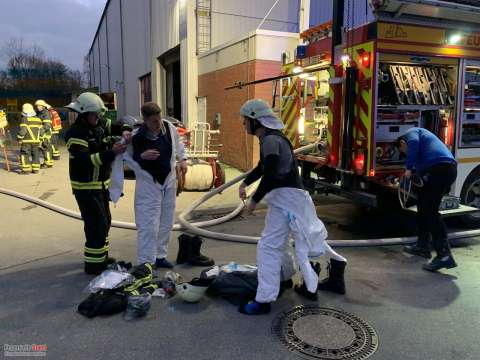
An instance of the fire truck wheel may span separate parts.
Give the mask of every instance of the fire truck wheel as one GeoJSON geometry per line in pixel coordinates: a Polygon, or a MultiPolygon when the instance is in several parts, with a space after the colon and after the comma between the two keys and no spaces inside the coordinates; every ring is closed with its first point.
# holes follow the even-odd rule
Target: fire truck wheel
{"type": "MultiPolygon", "coordinates": [[[[461,201],[464,205],[480,208],[480,169],[476,169],[468,176],[466,180],[462,189],[461,196],[461,201]]],[[[471,228],[480,228],[480,213],[475,213],[473,214],[466,214],[461,216],[460,220],[464,226],[471,228]]]]}
{"type": "Polygon", "coordinates": [[[217,188],[224,184],[226,180],[225,169],[223,165],[218,162],[216,162],[216,177],[214,181],[214,187],[217,188]]]}

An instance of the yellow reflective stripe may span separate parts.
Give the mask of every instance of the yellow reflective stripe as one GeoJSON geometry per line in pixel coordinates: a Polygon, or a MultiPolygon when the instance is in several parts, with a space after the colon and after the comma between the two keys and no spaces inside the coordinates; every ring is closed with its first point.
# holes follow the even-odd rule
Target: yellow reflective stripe
{"type": "Polygon", "coordinates": [[[88,148],[88,142],[84,140],[77,138],[70,138],[67,142],[66,146],[67,146],[68,149],[71,145],[75,144],[83,146],[88,148]]]}
{"type": "Polygon", "coordinates": [[[30,122],[37,122],[42,123],[42,120],[36,117],[30,117],[26,119],[30,122]]]}
{"type": "Polygon", "coordinates": [[[38,140],[24,140],[22,139],[24,138],[20,139],[21,140],[23,144],[32,143],[36,144],[40,144],[40,141],[38,140]]]}
{"type": "Polygon", "coordinates": [[[37,140],[36,139],[33,133],[31,128],[28,126],[27,125],[27,130],[29,134],[31,139],[33,140],[37,140]]]}
{"type": "Polygon", "coordinates": [[[109,119],[107,119],[106,124],[107,129],[109,134],[111,135],[111,120],[109,119]]]}
{"type": "Polygon", "coordinates": [[[94,258],[86,256],[84,256],[84,258],[85,262],[96,263],[103,263],[105,261],[106,257],[107,256],[103,256],[98,258],[94,258]]]}
{"type": "Polygon", "coordinates": [[[104,248],[97,249],[93,248],[90,248],[85,246],[84,249],[84,251],[92,254],[103,254],[105,250],[104,249],[104,248]]]}
{"type": "Polygon", "coordinates": [[[19,125],[22,127],[28,127],[28,125],[27,124],[23,124],[23,123],[19,125]]]}
{"type": "Polygon", "coordinates": [[[98,166],[94,166],[93,177],[93,182],[97,182],[99,177],[100,168],[98,166]]]}
{"type": "Polygon", "coordinates": [[[52,120],[44,119],[43,122],[46,123],[52,123],[52,120]]]}
{"type": "Polygon", "coordinates": [[[110,183],[110,180],[108,180],[103,182],[103,187],[101,181],[91,182],[86,182],[82,183],[82,182],[71,181],[71,185],[73,189],[84,190],[100,190],[104,188],[107,189],[110,183]]]}
{"type": "Polygon", "coordinates": [[[98,153],[93,153],[95,154],[91,154],[90,157],[91,161],[94,166],[99,167],[102,165],[102,162],[100,158],[100,154],[98,153]]]}
{"type": "Polygon", "coordinates": [[[99,166],[103,165],[102,161],[101,160],[100,155],[101,154],[97,153],[95,155],[97,161],[99,165],[99,166]]]}

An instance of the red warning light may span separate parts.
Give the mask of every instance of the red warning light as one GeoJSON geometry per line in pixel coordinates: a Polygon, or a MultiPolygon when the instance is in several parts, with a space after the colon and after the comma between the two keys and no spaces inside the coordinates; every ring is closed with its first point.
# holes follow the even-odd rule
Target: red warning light
{"type": "Polygon", "coordinates": [[[369,67],[370,65],[370,54],[365,52],[361,54],[360,57],[359,61],[361,65],[365,67],[369,67]]]}
{"type": "Polygon", "coordinates": [[[362,153],[358,153],[354,160],[354,168],[356,173],[362,173],[364,169],[365,161],[365,155],[362,153]]]}

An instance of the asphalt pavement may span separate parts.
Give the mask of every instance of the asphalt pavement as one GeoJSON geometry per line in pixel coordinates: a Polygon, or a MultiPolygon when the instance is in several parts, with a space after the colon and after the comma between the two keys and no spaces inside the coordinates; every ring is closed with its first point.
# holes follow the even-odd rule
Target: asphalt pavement
{"type": "MultiPolygon", "coordinates": [[[[92,277],[84,274],[82,268],[83,227],[81,222],[11,197],[0,195],[0,344],[47,344],[46,357],[53,359],[289,359],[300,359],[299,355],[291,351],[272,334],[272,322],[280,314],[302,304],[313,305],[289,289],[272,307],[272,312],[266,316],[248,317],[240,314],[234,306],[221,299],[206,297],[196,304],[186,304],[176,297],[169,299],[154,298],[148,316],[136,322],[127,322],[119,315],[90,319],[85,318],[76,311],[77,305],[88,295],[84,289],[92,277]]],[[[421,270],[422,259],[403,254],[400,247],[339,249],[348,259],[346,278],[348,292],[345,296],[321,293],[316,305],[352,313],[370,324],[378,335],[378,350],[369,358],[394,360],[421,359],[427,360],[480,359],[480,345],[478,337],[480,326],[479,300],[480,296],[480,238],[471,238],[457,243],[453,251],[459,267],[434,274],[421,270]]],[[[329,196],[316,199],[319,215],[325,222],[332,239],[409,235],[414,231],[414,219],[388,211],[369,211],[359,208],[345,200],[329,196]]],[[[39,197],[70,209],[77,210],[68,182],[66,158],[64,153],[53,169],[43,169],[40,174],[24,176],[0,170],[0,186],[39,197]]],[[[205,239],[202,251],[220,264],[231,262],[255,264],[255,246],[205,239]]],[[[133,230],[111,229],[111,254],[119,259],[134,261],[136,253],[136,234],[133,230]]],[[[237,219],[211,229],[217,231],[241,234],[260,235],[265,209],[260,209],[255,217],[237,219]]],[[[126,183],[125,196],[112,212],[115,220],[133,221],[133,193],[134,181],[126,183]]],[[[232,189],[205,206],[211,210],[203,215],[208,217],[215,208],[228,209],[236,204],[236,191],[232,189]]],[[[173,269],[188,279],[198,276],[202,268],[180,265],[173,269]]],[[[199,197],[203,193],[182,193],[178,199],[177,212],[199,197]]],[[[173,233],[168,258],[174,260],[176,256],[178,233],[173,233]]],[[[226,174],[230,179],[239,173],[230,168],[226,174]]],[[[326,264],[323,258],[321,278],[327,275],[326,264]]]]}

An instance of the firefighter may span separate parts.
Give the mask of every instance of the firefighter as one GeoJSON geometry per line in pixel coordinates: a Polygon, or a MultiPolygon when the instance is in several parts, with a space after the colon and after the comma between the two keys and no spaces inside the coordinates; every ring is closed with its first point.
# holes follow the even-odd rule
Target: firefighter
{"type": "Polygon", "coordinates": [[[270,312],[270,303],[276,300],[280,289],[281,270],[288,246],[288,238],[292,233],[295,243],[295,251],[297,262],[303,276],[302,286],[296,286],[294,291],[311,300],[317,300],[317,288],[345,294],[345,287],[343,276],[346,264],[346,259],[332,250],[325,240],[328,234],[324,225],[317,217],[315,207],[309,193],[304,190],[290,142],[281,131],[283,125],[266,102],[257,98],[246,102],[239,111],[244,118],[244,125],[247,133],[258,137],[260,144],[260,162],[239,187],[239,198],[246,200],[246,187],[261,178],[261,180],[255,193],[249,201],[245,210],[247,215],[252,213],[265,194],[269,206],[262,235],[257,247],[258,285],[256,296],[254,300],[240,306],[239,311],[248,315],[264,314],[270,312]],[[319,268],[312,267],[308,256],[320,256],[327,253],[331,256],[329,278],[319,286],[318,281],[319,268]]]}
{"type": "Polygon", "coordinates": [[[38,116],[42,121],[44,133],[42,140],[41,146],[40,148],[43,154],[44,162],[42,166],[50,168],[53,167],[52,149],[51,145],[52,129],[52,120],[50,114],[47,109],[47,103],[43,100],[37,100],[35,103],[35,108],[36,106],[38,116]]]}
{"type": "Polygon", "coordinates": [[[412,128],[397,140],[400,151],[406,155],[406,168],[404,176],[409,180],[414,172],[422,180],[423,186],[418,187],[418,239],[416,244],[403,247],[407,253],[430,259],[431,255],[430,242],[438,255],[432,261],[423,265],[423,269],[429,271],[435,271],[445,268],[453,268],[457,266],[451,252],[445,224],[439,212],[439,208],[443,195],[448,193],[457,176],[457,163],[452,154],[443,142],[434,134],[423,128],[412,128]]]}
{"type": "Polygon", "coordinates": [[[52,134],[51,141],[52,159],[55,160],[59,160],[60,158],[60,153],[58,147],[59,138],[59,134],[62,128],[62,124],[61,119],[57,111],[52,107],[48,104],[46,104],[46,107],[51,117],[52,123],[52,134]]]}
{"type": "Polygon", "coordinates": [[[93,93],[84,92],[74,101],[65,107],[79,114],[76,120],[66,134],[66,146],[69,152],[69,172],[72,190],[80,210],[83,221],[86,240],[84,251],[84,271],[88,274],[98,274],[105,270],[109,262],[114,261],[109,259],[108,254],[109,250],[108,235],[111,223],[111,216],[109,206],[109,196],[108,187],[110,180],[111,164],[117,154],[123,153],[126,149],[127,145],[121,142],[117,142],[110,146],[109,138],[113,135],[122,135],[123,127],[118,125],[111,124],[110,119],[104,119],[100,116],[107,110],[99,96],[93,93]]]}
{"type": "Polygon", "coordinates": [[[39,148],[43,134],[42,120],[37,117],[32,105],[26,102],[22,107],[22,119],[19,132],[17,138],[20,144],[20,162],[22,174],[38,173],[40,171],[39,148]]]}

